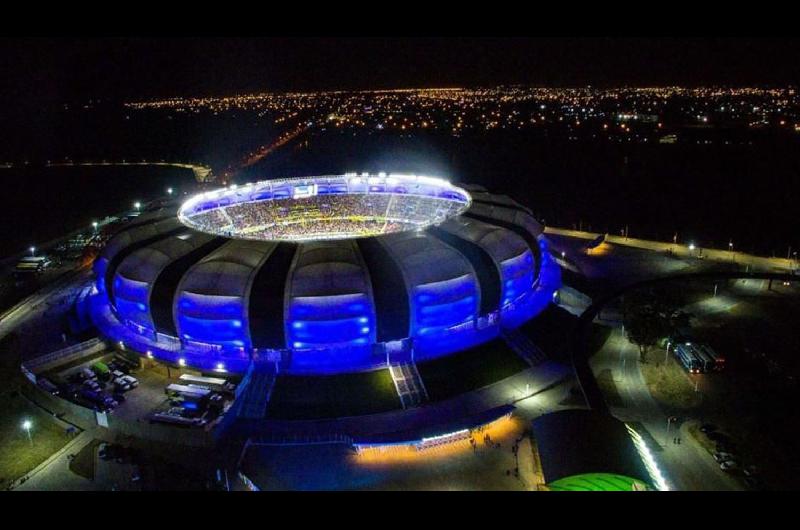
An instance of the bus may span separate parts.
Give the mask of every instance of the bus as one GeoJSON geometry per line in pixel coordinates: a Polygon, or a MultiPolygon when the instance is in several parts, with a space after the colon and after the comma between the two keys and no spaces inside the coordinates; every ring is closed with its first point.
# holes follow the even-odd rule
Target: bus
{"type": "Polygon", "coordinates": [[[231,393],[234,388],[233,384],[222,378],[197,376],[189,374],[182,374],[179,378],[180,384],[193,387],[204,388],[215,392],[226,393],[231,393]]]}
{"type": "Polygon", "coordinates": [[[679,343],[674,350],[675,355],[687,371],[694,374],[701,373],[703,366],[700,360],[696,357],[690,343],[679,343]]]}
{"type": "Polygon", "coordinates": [[[714,371],[716,368],[716,360],[708,354],[703,347],[703,345],[696,343],[686,343],[693,353],[695,357],[701,363],[701,372],[706,373],[714,371]]]}
{"type": "Polygon", "coordinates": [[[211,394],[211,391],[207,389],[185,385],[171,384],[166,387],[165,392],[170,398],[178,398],[186,402],[199,403],[203,402],[209,398],[211,394]]]}
{"type": "Polygon", "coordinates": [[[699,344],[698,347],[700,349],[713,361],[713,370],[718,371],[722,371],[725,367],[725,357],[717,352],[710,346],[707,344],[699,344]]]}

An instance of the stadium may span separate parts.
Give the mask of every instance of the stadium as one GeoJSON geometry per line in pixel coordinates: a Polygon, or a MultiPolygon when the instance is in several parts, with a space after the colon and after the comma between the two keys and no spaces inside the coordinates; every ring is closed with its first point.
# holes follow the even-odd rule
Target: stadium
{"type": "Polygon", "coordinates": [[[456,186],[438,178],[378,173],[270,180],[198,194],[187,201],[143,213],[110,240],[93,264],[96,280],[91,301],[92,320],[106,337],[131,350],[166,363],[208,371],[243,373],[252,365],[269,364],[288,374],[324,375],[382,369],[390,362],[425,361],[483,344],[535,317],[549,304],[560,285],[560,270],[549,254],[542,227],[528,208],[505,196],[493,194],[478,186],[456,186]]]}

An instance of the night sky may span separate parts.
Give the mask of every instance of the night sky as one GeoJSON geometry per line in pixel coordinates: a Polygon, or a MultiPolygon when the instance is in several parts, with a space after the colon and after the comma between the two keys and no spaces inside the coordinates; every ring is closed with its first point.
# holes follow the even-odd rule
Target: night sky
{"type": "Polygon", "coordinates": [[[168,38],[3,39],[0,43],[0,94],[5,102],[15,102],[23,106],[82,102],[93,97],[115,100],[151,98],[175,95],[214,95],[266,90],[296,90],[484,85],[524,83],[551,86],[587,85],[722,84],[786,84],[800,80],[800,40],[784,38],[651,38],[319,38],[286,37],[280,38],[168,38]]]}

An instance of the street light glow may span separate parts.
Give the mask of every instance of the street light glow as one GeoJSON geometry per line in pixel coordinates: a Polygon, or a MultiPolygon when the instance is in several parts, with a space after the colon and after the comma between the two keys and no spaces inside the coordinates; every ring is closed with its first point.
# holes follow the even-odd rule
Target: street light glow
{"type": "Polygon", "coordinates": [[[688,250],[695,250],[695,247],[694,243],[690,243],[688,248],[690,249],[688,250]]]}
{"type": "Polygon", "coordinates": [[[27,431],[29,431],[32,427],[32,422],[29,420],[27,419],[22,422],[22,428],[27,431]]]}
{"type": "Polygon", "coordinates": [[[134,202],[134,208],[137,210],[139,210],[141,206],[141,203],[139,201],[135,201],[137,202],[134,202]]]}

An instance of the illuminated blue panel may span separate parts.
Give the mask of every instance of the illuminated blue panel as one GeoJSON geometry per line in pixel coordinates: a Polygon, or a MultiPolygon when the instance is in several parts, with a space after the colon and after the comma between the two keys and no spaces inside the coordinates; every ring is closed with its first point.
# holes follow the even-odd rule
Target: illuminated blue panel
{"type": "Polygon", "coordinates": [[[358,345],[368,345],[374,333],[374,313],[368,295],[361,293],[314,297],[296,297],[291,300],[286,322],[287,347],[294,349],[308,349],[339,346],[358,345]]]}
{"type": "Polygon", "coordinates": [[[95,261],[93,265],[93,270],[95,274],[95,284],[99,292],[105,293],[106,288],[104,280],[109,262],[109,260],[103,256],[99,256],[95,261]]]}
{"type": "Polygon", "coordinates": [[[541,251],[541,264],[538,277],[533,290],[529,292],[522,300],[514,302],[512,307],[502,310],[502,326],[508,328],[515,328],[541,312],[553,301],[553,295],[561,287],[561,272],[558,265],[549,253],[547,242],[544,237],[539,237],[539,244],[541,251]]]}
{"type": "Polygon", "coordinates": [[[527,250],[523,253],[516,257],[504,261],[500,264],[503,287],[503,292],[501,306],[504,306],[531,290],[535,279],[535,263],[531,251],[527,250]]]}
{"type": "Polygon", "coordinates": [[[412,335],[417,336],[432,334],[443,328],[454,326],[477,317],[479,305],[478,291],[472,275],[467,274],[460,277],[445,281],[422,285],[415,288],[412,299],[412,310],[414,315],[412,335]]]}
{"type": "Polygon", "coordinates": [[[219,345],[228,350],[232,349],[251,348],[251,343],[248,333],[248,328],[245,324],[245,307],[241,297],[233,296],[206,295],[183,291],[179,295],[176,307],[176,316],[179,333],[183,339],[219,345]]]}
{"type": "Polygon", "coordinates": [[[150,316],[148,303],[149,293],[149,284],[145,282],[130,280],[117,274],[114,279],[113,286],[116,308],[120,318],[124,321],[130,321],[151,331],[154,327],[150,316]]]}

